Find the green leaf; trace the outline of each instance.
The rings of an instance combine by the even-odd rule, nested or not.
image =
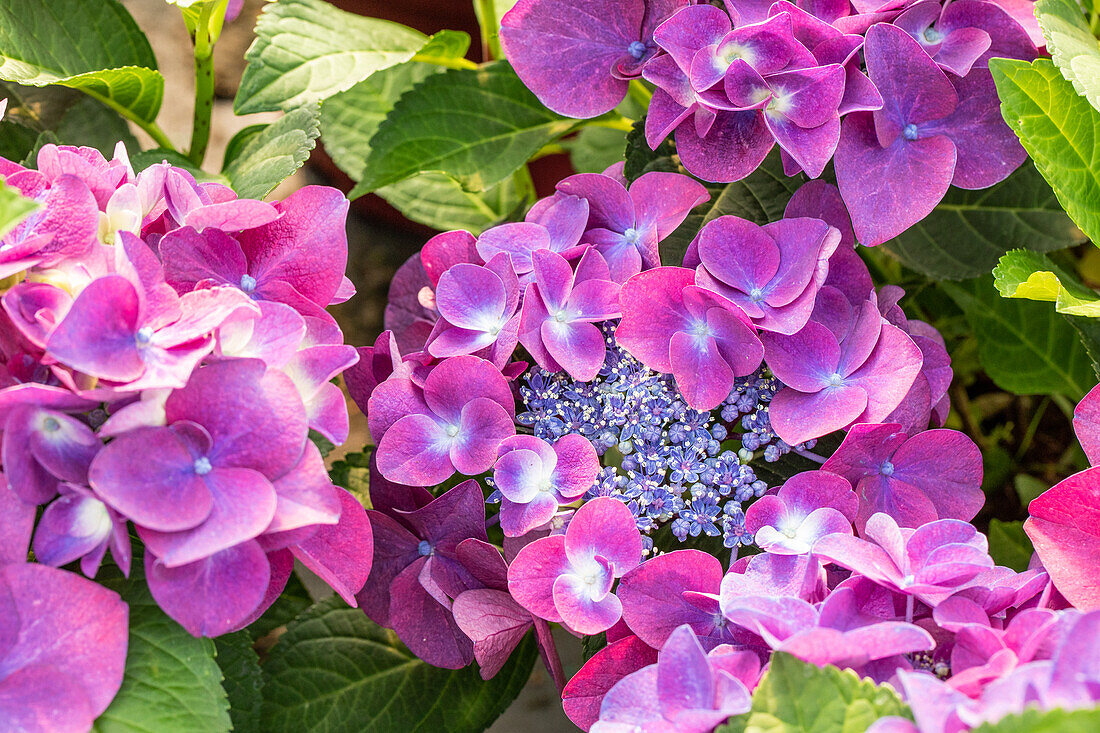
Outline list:
[[[1079,316],[1100,317],[1100,297],[1044,255],[1023,250],[1015,250],[1004,255],[993,272],[996,286],[1002,297],[1054,302],[1056,311],[1060,313]]]
[[[767,672],[754,692],[751,711],[730,721],[717,729],[716,733],[731,733],[748,730],[758,733],[862,733],[878,718],[891,715],[909,717],[909,710],[889,685],[876,685],[869,679],[861,679],[852,671],[830,666],[820,667],[802,661],[787,653],[777,652],[772,657]]]
[[[1094,108],[1100,110],[1100,46],[1089,27],[1088,20],[1075,0],[1039,0],[1035,4],[1034,11],[1054,64],[1068,81],[1072,83],[1077,92],[1088,100]]]
[[[1087,101],[1080,97],[1049,60],[1039,59],[1032,63],[1017,60],[995,59],[989,64],[1001,100],[1002,116],[1019,138],[1038,170],[1052,187],[1062,207],[1091,240],[1100,243],[1100,168],[1096,143],[1100,138],[1100,115]]]
[[[646,172],[653,170],[669,172],[685,172],[674,157],[675,151],[671,138],[667,138],[659,144],[655,150],[650,148],[645,136],[645,117],[634,121],[632,128],[626,137],[626,149],[624,155],[624,177],[631,182]]]
[[[1022,505],[1026,507],[1031,501],[1050,488],[1050,484],[1027,474],[1017,474],[1014,478],[1013,482],[1016,493]]]
[[[39,133],[29,127],[11,120],[5,119],[0,121],[0,156],[9,160],[18,162],[26,158],[29,153],[33,150]]]
[[[379,72],[348,90],[325,101],[322,106],[321,127],[325,149],[337,165],[354,180],[361,180],[371,148],[371,139],[402,94],[441,69],[428,63],[408,62]],[[454,180],[438,173],[424,173],[381,189],[375,192],[411,220],[442,230],[463,229],[478,233],[501,220],[522,202],[511,179],[482,194],[467,192]],[[418,55],[436,58],[461,58],[469,46],[469,36],[447,31],[436,35]]]
[[[1059,205],[1054,193],[1030,162],[1026,162],[1002,182],[983,190],[968,190],[952,187],[938,206],[923,220],[882,246],[907,266],[932,278],[956,280],[974,277],[988,273],[1006,251],[1017,248],[1039,251],[1050,251],[1075,245],[1084,240],[1080,232]]]
[[[584,126],[576,136],[563,140],[562,145],[569,153],[573,168],[580,173],[590,172],[601,173],[613,164],[622,161],[629,133],[619,130],[595,126]],[[629,118],[636,118],[645,114],[645,109],[629,94],[614,112]]]
[[[1064,316],[1074,329],[1092,364],[1096,378],[1100,380],[1100,320],[1092,318],[1087,318],[1072,316]]]
[[[130,608],[130,634],[124,679],[118,695],[95,724],[94,730],[100,733],[146,733],[150,731],[229,731],[231,727],[226,693],[221,685],[222,673],[215,659],[215,645],[212,640],[196,638],[162,612],[153,600],[143,578],[105,580],[104,584],[120,593]]]
[[[232,730],[241,733],[248,733],[260,731],[260,714],[262,702],[262,675],[259,664],[259,658],[252,646],[252,638],[245,629],[234,633],[218,637],[215,641],[217,652],[217,662],[223,673],[223,687],[226,691],[230,706],[229,710],[232,723]]]
[[[478,234],[505,219],[525,202],[512,178],[508,178],[487,191],[476,193],[464,190],[458,182],[440,173],[424,173],[380,189],[376,193],[410,220],[444,231],[462,229]]]
[[[163,99],[164,80],[157,70],[156,60],[148,41],[129,14],[117,0],[52,0],[46,4],[38,0],[0,0],[0,79],[35,86],[58,84],[83,91],[116,109],[125,110],[135,118],[147,122],[154,120]]]
[[[291,111],[259,132],[252,135],[242,146],[238,154],[223,172],[233,188],[241,198],[261,199],[277,187],[280,183],[291,175],[307,160],[319,134],[319,109],[315,104]]]
[[[1059,393],[1079,400],[1096,381],[1089,358],[1072,325],[1047,305],[1033,301],[1001,298],[994,287],[991,275],[982,278],[956,283],[943,282],[941,286],[963,311],[977,341],[980,360],[987,373],[1000,388],[1016,394],[1040,394]]]
[[[17,189],[5,185],[0,177],[0,240],[5,236],[21,221],[40,206],[36,201],[24,197]]]
[[[1022,521],[1004,522],[997,519],[991,519],[988,534],[990,553],[997,565],[1008,567],[1018,572],[1022,572],[1028,568],[1033,551],[1032,543],[1024,531]]]
[[[378,71],[410,60],[427,42],[427,36],[404,26],[375,18],[368,18],[342,11],[322,0],[280,0],[266,6],[256,26],[256,38],[246,53],[247,64],[234,104],[237,114],[277,110],[288,110],[320,101],[348,89]]]
[[[375,733],[472,733],[484,730],[511,702],[527,682],[537,652],[529,636],[494,679],[483,682],[474,666],[458,670],[439,669],[422,662],[398,644],[390,632],[371,623],[360,609],[350,609],[335,597],[319,603],[292,623],[273,649],[263,669],[265,674],[263,728],[272,733],[324,730],[329,733],[368,731]]]
[[[364,177],[348,196],[354,198],[423,172],[439,172],[454,178],[468,191],[484,191],[498,184],[519,168],[544,145],[572,128],[575,122],[547,110],[523,84],[506,62],[498,62],[476,70],[452,70],[429,77],[402,96],[371,140],[372,149],[364,169]]]
[[[972,729],[972,733],[1094,733],[1100,729],[1100,708],[1069,711],[1060,709],[1046,710],[1030,709],[1020,714],[1009,715],[994,723],[986,723]]]
[[[253,640],[246,629],[215,638],[217,661],[223,675],[223,687],[227,694],[233,731],[237,733],[251,733],[260,731],[260,712],[262,701],[262,678],[258,656],[252,646]]]
[[[117,144],[121,140],[130,152],[137,152],[140,148],[127,123],[118,113],[100,102],[77,91],[59,86],[45,87],[30,87],[7,82],[0,93],[10,101],[5,122],[16,122],[38,133],[52,130],[61,144],[94,147],[110,159]],[[23,159],[28,151],[18,158],[4,155],[13,160]]]
[[[680,265],[689,244],[703,225],[723,215],[734,215],[761,225],[775,221],[782,218],[785,207],[793,194],[805,180],[804,176],[788,177],[784,174],[779,154],[777,150],[772,152],[756,170],[743,180],[725,185],[707,185],[711,196],[710,200],[699,206],[687,217],[682,225],[660,245],[662,263],[666,265]]]
[[[238,131],[230,140],[227,144],[223,159],[222,169],[229,167],[240,155],[246,144],[261,132],[267,128],[269,123],[261,123],[248,126]]]

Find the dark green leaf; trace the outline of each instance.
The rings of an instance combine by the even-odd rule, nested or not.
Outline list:
[[[137,151],[139,147],[127,124],[118,113],[98,101],[71,89],[58,86],[38,88],[9,83],[3,85],[2,95],[9,100],[8,113],[3,125],[13,122],[25,126],[36,134],[51,130],[62,144],[94,147],[107,157],[111,157],[118,142],[123,142],[129,151]],[[24,159],[29,152],[28,148],[17,158],[3,155],[13,160]]]
[[[315,104],[293,110],[252,136],[243,144],[239,153],[223,172],[238,195],[243,198],[261,199],[276,188],[280,183],[291,175],[307,160],[319,134],[319,109]]]
[[[689,244],[703,226],[714,219],[726,215],[734,215],[761,225],[775,221],[782,218],[785,207],[793,194],[805,180],[805,176],[787,177],[784,173],[777,149],[751,174],[743,180],[724,185],[711,184],[707,186],[711,196],[710,200],[699,206],[689,215],[681,226],[660,245],[662,263],[666,265],[680,265]]]
[[[744,730],[763,731],[770,733],[861,733],[878,718],[891,715],[909,717],[909,710],[889,685],[876,686],[870,679],[861,679],[852,671],[829,666],[821,667],[804,662],[787,653],[776,652],[771,658],[768,670],[754,692],[751,713],[740,716],[719,727],[715,733],[739,733]]]
[[[997,565],[1008,567],[1021,573],[1028,568],[1033,550],[1032,543],[1023,530],[1022,521],[1004,522],[997,519],[991,519],[988,533],[990,553]]]
[[[1030,709],[1020,714],[1007,716],[995,723],[986,723],[972,729],[972,733],[1094,733],[1100,729],[1100,708],[1069,711],[1059,709],[1049,710]]]
[[[1006,59],[995,59],[989,63],[1001,102],[1001,110],[1005,120],[1017,135],[1039,171],[1054,190],[1059,202],[1076,224],[1095,242],[1100,242],[1100,166],[1094,164],[1098,154],[1097,143],[1100,138],[1100,113],[1075,91],[1048,59],[1039,59],[1032,63]]]
[[[587,635],[582,637],[582,652],[583,660],[586,661],[593,657],[598,652],[607,646],[607,642],[606,633],[601,633],[589,636]]]
[[[143,577],[104,580],[104,584],[120,593],[130,608],[130,633],[125,674],[119,693],[95,724],[97,733],[146,733],[150,731],[229,731],[231,726],[226,694],[221,685],[222,674],[215,659],[215,643],[209,639],[195,638],[161,611],[151,597]]]
[[[346,90],[378,71],[408,61],[429,40],[423,34],[395,23],[345,12],[322,0],[280,0],[266,6],[256,27],[256,38],[246,54],[247,65],[233,106],[238,114],[277,110],[288,110],[322,101],[335,94]]]
[[[1100,379],[1100,320],[1093,318],[1066,316],[1066,320],[1071,324],[1091,361],[1096,378]]]
[[[942,201],[930,215],[883,246],[907,266],[932,278],[956,280],[975,277],[989,272],[1007,250],[1022,248],[1038,251],[1051,251],[1081,243],[1083,236],[1061,209],[1052,190],[1028,160],[1021,167],[1002,182],[986,189],[972,191],[952,187]]]
[[[80,90],[117,108],[127,110],[133,117],[148,122],[155,119],[163,98],[164,80],[156,69],[156,60],[148,41],[124,7],[116,0],[51,0],[47,4],[37,0],[0,0],[0,78],[31,86],[60,85]]]
[[[940,284],[963,311],[977,341],[981,362],[987,373],[1000,388],[1016,394],[1039,394],[1058,393],[1078,400],[1096,381],[1089,358],[1070,323],[1047,304],[1032,301],[1001,298],[994,287],[992,276],[956,283]]]
[[[34,148],[39,134],[34,130],[20,123],[5,119],[0,122],[0,157],[16,162],[24,160]]]
[[[370,622],[361,610],[348,608],[337,597],[321,602],[293,622],[272,651],[264,667],[265,680],[263,718],[264,730],[273,733],[321,729],[330,733],[369,731],[376,733],[474,733],[484,730],[514,699],[528,679],[537,654],[530,635],[494,679],[482,682],[475,667],[449,671],[427,665],[396,644],[392,634]]]
[[[635,121],[630,132],[626,135],[626,148],[624,156],[624,177],[629,181],[633,181],[644,173],[654,170],[669,172],[684,172],[675,157],[675,153],[671,138],[667,138],[654,150],[650,148],[645,136],[645,117]]]
[[[253,640],[246,629],[216,638],[217,662],[223,674],[223,685],[228,697],[233,730],[237,733],[257,733],[260,729],[260,712],[262,701],[262,677],[259,665],[259,659],[252,646]]]
[[[1100,47],[1089,26],[1088,20],[1075,0],[1039,0],[1035,3],[1034,12],[1046,42],[1046,47],[1055,65],[1066,79],[1071,82],[1078,93],[1086,98],[1096,109],[1100,110]]]
[[[484,191],[498,184],[519,168],[544,145],[572,128],[575,122],[548,111],[523,84],[506,62],[499,62],[476,70],[453,70],[431,76],[402,96],[371,140],[372,149],[364,170],[364,177],[350,194],[351,199],[426,171],[443,173],[457,180],[467,191]]]

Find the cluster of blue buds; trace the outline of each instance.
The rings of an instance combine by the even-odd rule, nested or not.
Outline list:
[[[781,384],[764,369],[739,379],[719,411],[703,412],[690,408],[680,395],[671,376],[652,371],[619,347],[614,339],[615,322],[602,323],[607,350],[603,368],[592,382],[578,382],[567,375],[533,368],[521,380],[520,394],[526,409],[516,420],[550,443],[566,434],[577,433],[589,438],[606,463],[585,500],[599,496],[614,496],[629,505],[650,549],[652,532],[667,523],[678,540],[701,536],[721,537],[728,548],[753,542],[744,525],[743,504],[763,494],[767,489],[748,463],[759,455],[771,462],[792,449],[772,433],[766,408]]]

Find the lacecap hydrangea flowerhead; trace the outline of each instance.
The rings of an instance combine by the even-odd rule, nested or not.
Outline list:
[[[45,145],[34,170],[0,159],[5,183],[36,203],[38,208],[4,236],[0,249],[4,285],[0,305],[0,451],[3,467],[0,494],[5,509],[0,634],[4,673],[4,715],[25,715],[56,730],[86,730],[107,705],[120,685],[127,646],[127,609],[118,594],[94,582],[107,558],[125,575],[142,574],[159,606],[195,636],[215,636],[242,628],[260,615],[283,590],[295,560],[312,569],[352,604],[370,571],[373,545],[370,523],[357,499],[331,483],[310,431],[336,444],[348,438],[348,417],[341,391],[330,380],[359,360],[325,309],[355,292],[343,274],[348,254],[344,230],[348,201],[336,190],[309,186],[274,204],[239,198],[225,185],[203,181],[165,162],[135,172],[121,144],[110,161],[91,148]],[[142,567],[135,567],[134,537],[140,539]],[[78,561],[82,575],[56,569]]]
[[[897,286],[876,289],[859,253],[837,188],[811,181],[794,196],[783,219],[763,226],[729,215],[704,222],[681,261],[670,262],[662,243],[708,195],[691,177],[653,171],[629,182],[618,165],[602,173],[567,177],[521,221],[473,234],[459,230],[436,235],[398,271],[391,289],[385,331],[348,372],[350,393],[366,412],[375,442],[370,485],[376,561],[358,600],[364,611],[430,664],[457,669],[476,660],[485,678],[493,676],[531,628],[571,719],[585,730],[708,730],[749,707],[750,694],[776,651],[916,690],[925,678],[971,701],[1012,669],[1064,659],[1049,642],[1078,620],[1037,560],[1025,573],[994,565],[984,537],[970,523],[983,505],[981,455],[968,436],[944,427],[952,370],[943,339],[933,328],[904,314]],[[608,642],[566,682],[548,624]]]
[[[645,118],[645,137],[652,149],[671,136],[681,165],[702,180],[722,182],[742,180],[756,169],[775,146],[779,148],[785,172],[819,178],[831,162],[859,241],[870,247],[887,241],[927,216],[951,186],[981,190],[1003,180],[1025,160],[1025,151],[999,114],[999,103],[987,62],[993,57],[1034,60],[1043,41],[1034,26],[1030,3],[1001,0],[926,0],[891,2],[724,0],[723,4],[682,0],[520,0],[502,19],[501,42],[518,75],[548,108],[567,116],[590,119],[613,109],[625,98],[630,80],[639,77],[655,87]]]

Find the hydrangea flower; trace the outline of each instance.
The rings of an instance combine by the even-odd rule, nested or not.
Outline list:
[[[94,493],[84,486],[65,483],[60,486],[61,495],[47,506],[43,512],[34,534],[33,550],[37,561],[50,566],[61,567],[80,559],[82,573],[93,579],[109,548],[114,561],[125,575],[129,574],[132,555],[130,538],[125,518],[102,502]]]
[[[571,721],[583,730],[588,731],[599,719],[601,704],[608,691],[619,681],[634,672],[657,662],[658,652],[634,635],[613,639],[609,638],[608,645],[593,655],[567,683],[562,692],[562,703],[564,711]]]
[[[493,470],[493,481],[503,497],[500,518],[501,528],[507,536],[519,537],[549,521],[558,510],[559,505],[571,503],[591,488],[600,469],[599,459],[592,444],[581,435],[571,434],[562,437],[552,445],[534,436],[518,435],[505,439],[499,446],[499,456]]]
[[[620,298],[623,316],[616,332],[617,341],[633,356],[650,368],[675,377],[677,386],[688,405],[698,410],[709,410],[720,404],[732,389],[736,377],[751,374],[760,364],[764,352],[752,323],[740,308],[719,294],[695,284],[695,273],[684,268],[660,267],[635,275],[624,285]]]
[[[507,255],[497,254],[483,266],[464,263],[453,266],[440,276],[435,295],[436,307],[440,314],[426,345],[429,353],[438,358],[472,354],[487,349],[489,360],[501,369],[507,362],[518,343],[520,289],[519,282]]]
[[[619,316],[619,286],[611,280],[606,263],[596,250],[589,250],[581,259],[574,272],[564,257],[547,250],[537,250],[533,255],[535,280],[525,291],[519,330],[519,340],[543,369],[550,371],[564,370],[577,380],[588,381],[595,377],[603,363],[605,354],[603,335],[595,324]]]
[[[868,519],[862,538],[841,534],[826,535],[814,544],[813,553],[823,559],[849,569],[890,590],[934,604],[937,599],[941,600],[983,570],[993,566],[986,538],[968,523],[952,519],[945,519],[927,523],[916,529],[903,529],[888,515],[879,512]]]
[[[985,188],[1003,179],[1026,158],[1022,147],[995,110],[995,92],[989,75],[972,74],[953,84],[916,40],[900,27],[881,23],[867,31],[864,51],[869,74],[885,101],[881,111],[852,113],[845,118],[835,160],[838,185],[851,214],[857,239],[869,247],[887,241],[923,218],[937,205],[951,184],[964,188]]]
[[[901,403],[920,370],[922,362],[920,349],[904,332],[883,320],[873,299],[852,309],[835,289],[833,297],[818,304],[819,316],[793,335],[762,333],[768,367],[786,387],[773,398],[770,409],[771,424],[777,435],[791,445],[861,422],[874,423],[885,418]]]
[[[598,498],[585,503],[572,518],[565,533],[542,538],[528,544],[517,555],[508,570],[508,588],[514,599],[534,614],[549,621],[561,622],[579,634],[596,634],[609,628],[621,617],[622,607],[620,601],[610,590],[615,580],[640,563],[642,553],[641,538],[629,509],[619,501],[609,498]]]
[[[723,593],[722,613],[731,623],[757,634],[772,650],[787,652],[805,661],[819,665],[831,664],[858,669],[870,662],[933,648],[936,643],[928,632],[911,623],[862,619],[857,609],[855,592],[850,589],[836,589],[818,608],[799,598],[755,596],[734,597]]]
[[[823,464],[822,469],[841,475],[851,482],[859,496],[859,511],[855,519],[857,529],[862,530],[871,515],[882,512],[894,518],[900,526],[916,528],[938,519],[956,519],[968,521],[977,514],[986,499],[982,490],[982,460],[979,449],[967,435],[954,430],[928,430],[909,437],[896,422],[878,425],[859,424],[852,427],[832,456]]]
[[[684,625],[675,630],[661,649],[656,663],[626,676],[608,691],[601,704],[599,720],[589,729],[594,733],[612,733],[626,728],[646,732],[673,730],[689,733],[705,733],[730,717],[748,711],[751,705],[749,689],[743,681],[725,669],[731,655],[704,652],[690,627]]]
[[[1058,590],[1076,607],[1089,611],[1100,609],[1100,589],[1097,582],[1096,552],[1100,545],[1100,468],[1091,468],[1066,478],[1030,502],[1028,508],[1029,516],[1023,527],[1034,545],[1036,552]]]
[[[408,485],[429,486],[441,483],[456,471],[468,475],[476,475],[490,468],[495,460],[500,442],[514,433],[514,402],[505,378],[492,364],[474,356],[458,356],[443,361],[427,376],[422,389],[408,378],[390,378],[376,388],[369,402],[369,423],[372,435],[378,446],[377,459],[380,472],[391,481]]]
[[[594,247],[606,259],[613,281],[621,283],[642,270],[657,267],[661,262],[658,245],[682,223],[691,210],[708,199],[709,195],[703,186],[688,176],[672,173],[652,171],[643,174],[627,186],[615,177],[607,174],[579,174],[565,178],[557,184],[558,191],[577,196],[588,203],[589,218],[581,241]]]
[[[520,77],[547,107],[563,115],[581,118],[594,117],[614,109],[625,97],[629,79],[637,77],[643,64],[658,51],[652,40],[653,30],[666,18],[688,4],[688,0],[525,0],[520,0],[501,20],[500,40],[506,56]]]
[[[486,540],[482,491],[476,480],[468,480],[449,490],[425,506],[410,512],[398,512],[395,518],[377,511],[368,512],[375,536],[376,550],[371,574],[357,599],[367,616],[381,625],[391,628],[414,654],[435,666],[457,669],[470,663],[474,656],[474,645],[457,625],[451,611],[451,601],[467,590],[484,587],[464,566],[457,552],[459,544],[468,539]]]
[[[694,244],[701,264],[697,270],[697,283],[723,295],[740,307],[759,329],[789,335],[798,332],[810,318],[819,286],[824,284],[828,271],[828,262],[840,240],[840,232],[820,220],[787,218],[762,227],[740,218],[727,215],[708,222],[701,230]]]
[[[833,533],[852,534],[851,525],[859,505],[858,500],[847,480],[820,470],[797,474],[786,481],[776,494],[765,495],[752,504],[745,513],[745,529],[752,533],[757,546],[769,553],[799,555],[809,553],[818,539]]]

